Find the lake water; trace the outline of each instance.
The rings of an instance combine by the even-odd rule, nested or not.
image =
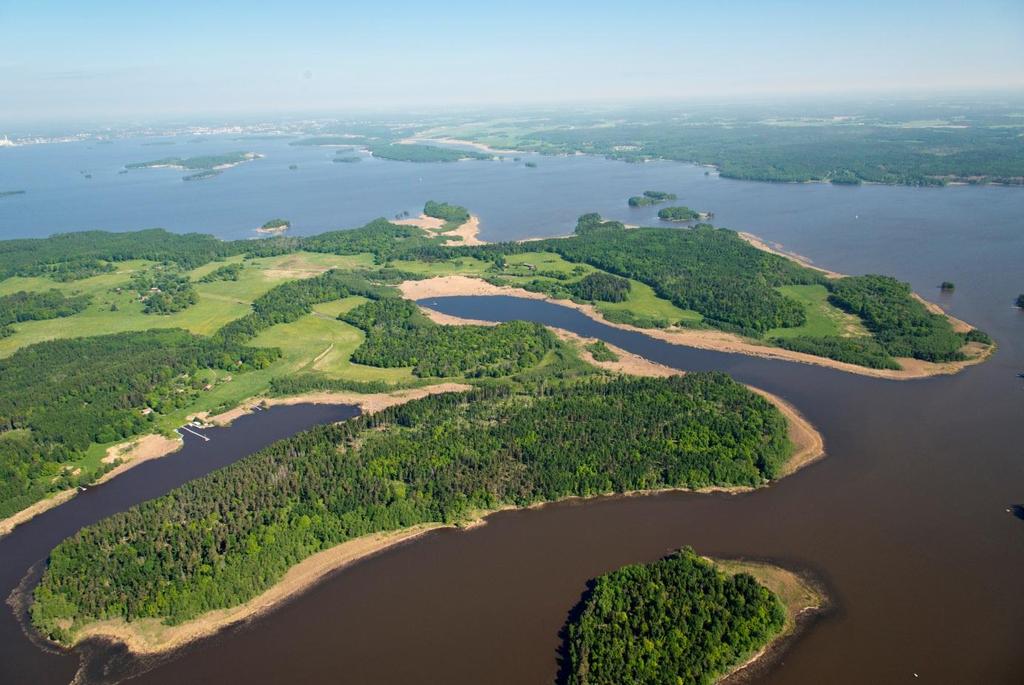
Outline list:
[[[0,230],[28,236],[62,228],[166,226],[240,237],[273,215],[292,218],[301,233],[357,224],[368,218],[417,208],[430,197],[464,204],[480,215],[488,240],[566,233],[579,213],[590,210],[635,223],[648,223],[657,209],[628,210],[625,197],[647,189],[675,191],[683,204],[715,211],[717,224],[756,233],[838,271],[892,273],[995,337],[1001,348],[991,360],[957,375],[910,382],[876,380],[810,366],[681,348],[592,322],[574,311],[514,298],[445,298],[430,305],[450,313],[477,318],[539,320],[597,337],[682,369],[718,369],[789,399],[825,436],[828,458],[764,490],[739,496],[675,494],[569,503],[493,516],[487,525],[467,532],[439,531],[351,566],[265,617],[186,648],[166,661],[141,665],[100,651],[90,661],[87,680],[99,682],[137,671],[139,683],[223,682],[486,683],[552,682],[558,670],[559,631],[589,578],[626,563],[652,560],[684,544],[710,555],[762,558],[814,574],[827,586],[835,605],[787,650],[781,662],[755,679],[768,683],[853,683],[906,681],[1024,683],[1024,652],[1020,648],[1024,595],[1018,591],[1024,560],[1024,524],[1011,510],[1024,502],[1024,455],[1020,439],[1024,404],[1024,314],[1010,305],[1024,286],[1024,193],[1019,189],[972,187],[929,189],[756,184],[724,180],[693,166],[669,163],[630,165],[585,157],[539,158],[537,170],[506,162],[416,165],[373,160],[350,165],[329,163],[330,151],[255,140],[220,146],[210,142],[127,150],[128,141],[94,148],[111,170],[110,188],[123,182],[133,189],[83,191],[61,211],[46,208],[29,182],[11,181],[8,150],[0,150],[0,188],[25,187],[29,195],[0,199]],[[42,652],[15,633],[6,611],[0,625],[0,676],[2,682],[67,682],[76,659]],[[150,170],[116,176],[119,164],[173,154],[222,152],[238,148],[265,152],[268,157],[209,181],[182,183],[180,171]],[[39,519],[0,542],[5,587],[60,537],[33,537]],[[101,180],[96,161],[91,182],[74,178],[86,164],[73,164],[61,183],[83,185]],[[45,168],[42,158],[71,152],[17,148]],[[944,279],[956,282],[956,292],[942,296],[934,286]],[[77,516],[63,506],[45,516]]]

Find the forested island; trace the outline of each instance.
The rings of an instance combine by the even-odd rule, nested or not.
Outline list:
[[[683,222],[688,222],[697,220],[703,218],[702,213],[685,206],[675,206],[661,209],[658,213],[658,218],[666,221]]]
[[[446,231],[452,230],[469,221],[470,217],[470,212],[464,207],[443,202],[438,202],[433,200],[429,200],[424,204],[423,214],[428,217],[440,219],[445,222],[441,230]]]
[[[256,159],[258,154],[250,152],[234,152],[218,155],[208,155],[185,158],[177,157],[169,157],[151,161],[132,163],[125,165],[125,169],[164,168],[171,168],[185,170],[211,170],[221,168],[225,168]]]
[[[629,198],[627,204],[631,207],[638,207],[647,206],[677,199],[676,194],[659,191],[652,191],[648,190],[643,192],[642,196],[634,196]]]
[[[0,191],[0,198],[21,195],[23,195],[27,192],[24,190],[8,190],[6,191]]]
[[[490,160],[494,156],[476,151],[409,143],[372,144],[367,148],[374,157],[395,161],[401,161],[421,163],[440,162],[453,162],[465,160]]]
[[[289,220],[277,218],[269,220],[255,230],[259,233],[277,235],[287,231],[291,225]]]
[[[251,152],[232,152],[218,155],[208,155],[185,158],[179,157],[168,157],[149,161],[126,164],[124,170],[130,170],[154,168],[168,168],[196,172],[183,177],[183,181],[191,181],[207,179],[219,175],[222,171],[259,158],[261,155]]]
[[[54,639],[73,643],[79,630],[97,620],[139,621],[147,618],[177,624],[211,610],[242,603],[275,582],[289,566],[318,551],[362,535],[430,522],[459,523],[505,505],[521,506],[568,497],[659,488],[762,484],[776,473],[791,451],[784,417],[768,401],[720,373],[698,373],[659,379],[596,376],[584,368],[559,376],[527,372],[469,392],[435,395],[343,423],[319,427],[275,444],[228,467],[87,528],[57,546],[36,593],[32,612],[34,624]],[[274,474],[274,488],[266,488],[267,474]]]
[[[738,667],[782,633],[787,621],[787,610],[779,596],[747,572],[726,574],[688,548],[649,564],[629,565],[592,580],[581,608],[568,625],[567,646],[569,685],[619,685],[624,683],[678,685],[709,685]]]

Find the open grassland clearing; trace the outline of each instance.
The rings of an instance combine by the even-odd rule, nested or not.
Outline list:
[[[780,293],[798,302],[803,306],[807,319],[803,326],[771,329],[765,335],[769,338],[788,338],[801,336],[824,337],[830,336],[849,337],[869,337],[870,334],[858,317],[844,312],[831,304],[828,299],[829,291],[825,286],[817,284],[811,285],[787,285],[776,288]]]

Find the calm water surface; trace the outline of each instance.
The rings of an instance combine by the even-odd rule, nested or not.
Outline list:
[[[34,584],[42,567],[38,565],[55,545],[81,528],[138,503],[161,495],[173,488],[233,462],[273,442],[319,424],[347,419],[359,414],[356,407],[340,405],[296,405],[276,407],[241,417],[229,427],[198,431],[209,437],[208,442],[186,432],[182,449],[169,456],[144,463],[103,484],[92,487],[65,503],[34,518],[0,539],[0,594],[6,600],[15,588],[27,578]],[[0,683],[67,683],[74,677],[79,663],[78,655],[38,648],[23,630],[22,616],[6,610],[0,612]],[[34,566],[34,573],[26,573]]]
[[[664,163],[629,165],[584,157],[540,158],[537,170],[507,162],[418,165],[372,161],[352,165],[330,164],[328,151],[249,141],[232,145],[194,144],[196,150],[255,149],[268,157],[207,182],[181,183],[179,172],[146,171],[116,176],[117,165],[177,153],[186,145],[132,149],[114,159],[118,145],[104,146],[114,183],[138,183],[139,189],[95,197],[83,191],[63,213],[20,210],[0,199],[0,231],[29,235],[63,228],[164,226],[240,236],[273,215],[292,217],[301,233],[357,223],[373,216],[415,209],[430,197],[463,203],[481,215],[486,239],[566,233],[579,213],[590,210],[637,223],[650,223],[655,210],[628,210],[624,198],[647,188],[677,192],[682,203],[716,212],[716,223],[760,234],[839,272],[890,272],[910,281],[918,291],[993,334],[1001,347],[993,360],[952,377],[900,383],[847,375],[824,368],[681,348],[592,322],[571,310],[510,298],[446,298],[429,302],[442,311],[475,318],[538,320],[597,337],[681,369],[720,369],[791,400],[825,435],[828,458],[766,489],[740,496],[675,494],[571,503],[493,516],[487,525],[467,532],[439,531],[354,565],[265,617],[193,645],[161,663],[139,664],[102,651],[90,659],[87,680],[103,682],[137,671],[135,682],[547,683],[558,673],[559,631],[589,578],[626,563],[652,560],[684,544],[711,555],[762,558],[812,573],[829,587],[835,607],[789,648],[780,664],[756,678],[765,683],[1024,682],[1024,650],[1020,649],[1024,596],[1019,590],[1024,557],[1024,522],[1007,511],[1024,500],[1024,462],[1019,438],[1024,412],[1024,316],[1010,305],[1024,286],[1024,192],[1000,188],[927,189],[754,184],[723,180],[692,166]],[[0,682],[67,682],[78,659],[37,650],[6,617],[1,624]],[[33,526],[48,530],[43,516],[0,543],[4,587],[9,587],[64,534],[89,521],[63,506],[46,516],[71,516],[66,528],[36,541]],[[301,183],[270,167],[300,157]],[[0,186],[32,189],[9,178],[7,151],[0,151]],[[934,286],[943,279],[956,282],[956,293],[941,297]],[[171,485],[151,482],[151,497]]]

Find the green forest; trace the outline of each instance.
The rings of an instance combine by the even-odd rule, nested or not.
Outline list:
[[[193,374],[200,369],[219,368],[240,371],[265,363],[265,355],[254,349],[230,345],[175,329],[168,329],[49,341],[24,348],[0,363],[0,518],[27,506],[50,491],[87,481],[96,474],[68,475],[60,465],[85,451],[91,444],[111,442],[151,431],[152,413],[143,413],[147,408],[159,413],[187,401],[196,390]]]
[[[700,217],[700,213],[686,206],[674,206],[661,209],[658,213],[658,218],[666,221],[687,222],[696,220]]]
[[[570,286],[570,290],[575,297],[583,300],[611,302],[624,302],[627,298],[631,287],[630,280],[609,274],[596,272],[589,274]]]
[[[197,302],[197,294],[191,281],[187,276],[169,269],[154,269],[154,270],[136,273],[131,278],[129,287],[137,292],[143,303],[143,311],[147,314],[169,314],[183,310]]]
[[[71,316],[82,311],[89,305],[91,299],[88,295],[66,296],[56,288],[41,292],[31,292],[21,291],[0,297],[0,337],[14,334],[10,324],[33,320],[44,320]]]
[[[89,231],[59,234],[44,238],[17,239],[0,241],[0,280],[13,276],[44,276],[60,282],[72,281],[115,270],[110,263],[138,259],[172,263],[183,269],[191,269],[215,260],[244,252],[244,241],[226,242],[209,235],[196,233],[174,234],[159,228],[140,231],[119,233],[98,231]]]
[[[570,685],[710,685],[761,648],[784,629],[785,610],[778,597],[749,574],[726,575],[688,548],[653,563],[626,566],[592,580],[580,611],[569,624],[567,641]]]
[[[238,281],[241,273],[244,268],[244,264],[240,263],[231,263],[219,267],[199,279],[200,283],[207,283],[219,281]]]
[[[476,511],[562,498],[665,487],[702,487],[712,485],[760,485],[772,478],[791,453],[785,418],[768,401],[721,373],[695,373],[663,379],[585,376],[561,380],[549,374],[521,376],[518,383],[490,383],[470,392],[435,395],[339,424],[320,426],[285,440],[157,498],[89,526],[56,547],[35,596],[32,621],[46,635],[67,641],[78,627],[96,619],[155,617],[173,623],[248,600],[280,578],[287,568],[317,551],[368,533],[399,529],[426,522],[457,523],[471,518]]]
[[[353,362],[378,367],[411,367],[417,377],[499,377],[513,374],[538,363],[547,351],[555,346],[554,336],[541,324],[517,321],[491,326],[456,326],[435,324],[422,314],[415,303],[397,298],[386,298],[366,303],[341,316],[343,320],[366,332],[366,339],[351,357]]]
[[[456,225],[460,225],[469,220],[470,216],[468,209],[460,206],[431,200],[426,202],[422,213],[426,216],[440,219],[448,223]]]

